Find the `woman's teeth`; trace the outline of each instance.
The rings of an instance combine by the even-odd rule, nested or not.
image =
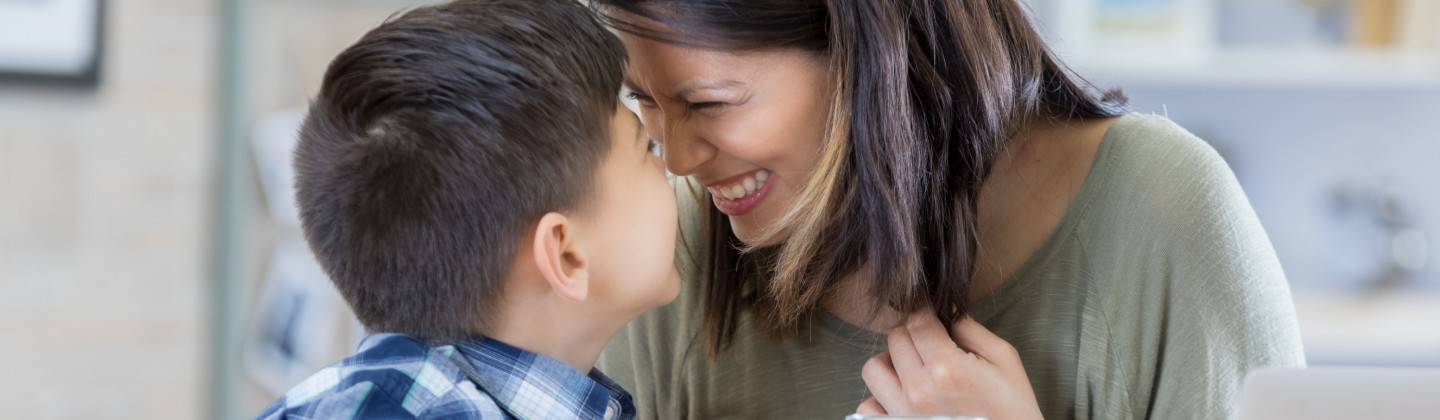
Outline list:
[[[742,179],[726,185],[709,187],[708,189],[711,194],[728,200],[734,200],[750,196],[763,186],[765,182],[770,176],[768,170],[759,170]]]

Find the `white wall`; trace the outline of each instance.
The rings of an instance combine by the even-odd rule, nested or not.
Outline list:
[[[1440,290],[1440,277],[1434,265],[1440,264],[1440,156],[1440,91],[1429,89],[1232,89],[1140,86],[1126,89],[1137,111],[1164,113],[1221,149],[1239,177],[1272,240],[1297,294],[1325,291],[1350,291],[1364,289],[1368,263],[1390,249],[1381,232],[1368,228],[1369,222],[1336,210],[1333,203],[1336,187],[1388,190],[1407,200],[1428,243],[1428,267],[1412,279],[1411,287]]]

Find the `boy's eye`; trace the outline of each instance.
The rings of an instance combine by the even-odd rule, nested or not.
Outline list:
[[[663,149],[662,145],[658,142],[652,139],[648,140],[647,153],[657,157],[663,157]]]
[[[640,92],[631,91],[626,94],[626,96],[628,99],[636,101],[645,106],[650,106],[654,104],[654,100],[650,96],[639,93]]]

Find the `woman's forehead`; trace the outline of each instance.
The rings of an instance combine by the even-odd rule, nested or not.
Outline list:
[[[786,64],[805,54],[799,51],[779,50],[753,51],[727,51],[684,46],[646,39],[629,34],[626,45],[630,55],[626,77],[627,83],[634,87],[665,88],[679,92],[686,89],[715,88],[728,88],[743,85],[758,75],[770,71],[783,70]]]

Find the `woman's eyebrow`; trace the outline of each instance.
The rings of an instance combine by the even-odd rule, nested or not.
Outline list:
[[[685,85],[676,91],[675,97],[685,102],[691,102],[690,97],[697,92],[706,90],[723,89],[742,85],[742,83],[736,80],[730,80],[717,80],[693,82]]]
[[[727,80],[711,80],[688,83],[676,91],[674,98],[680,101],[691,102],[691,96],[698,92],[709,90],[724,89],[743,85],[743,83],[737,80],[725,79]],[[627,76],[623,79],[622,84],[624,88],[637,93],[648,96],[656,95],[643,89],[634,80]]]

